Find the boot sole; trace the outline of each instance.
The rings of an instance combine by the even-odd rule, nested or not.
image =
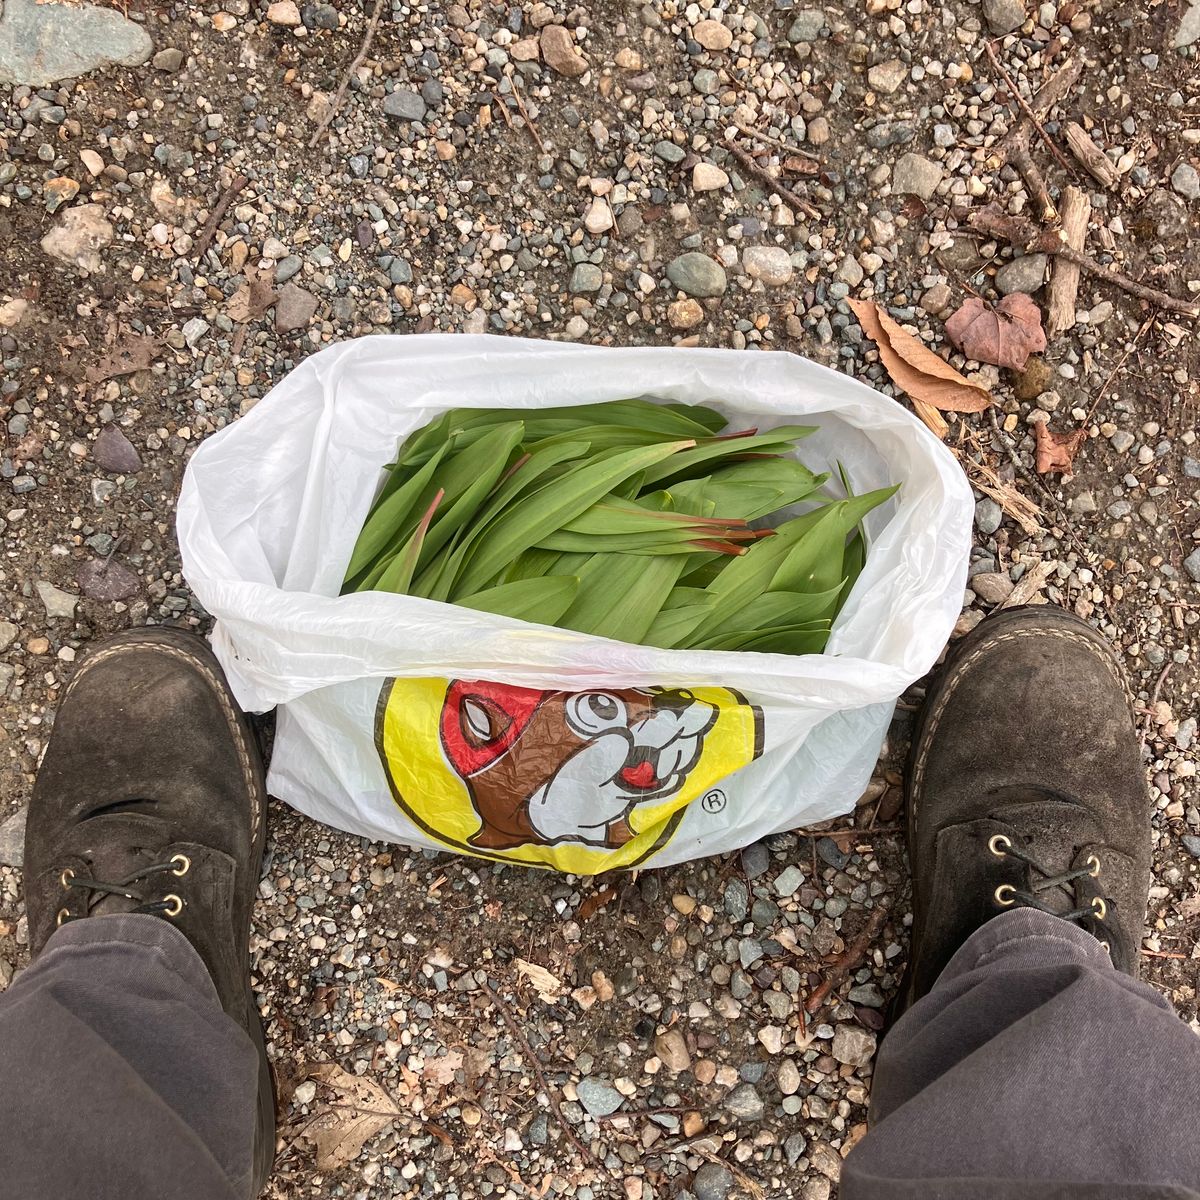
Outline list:
[[[1019,634],[1023,628],[1051,628],[1066,629],[1091,641],[1110,658],[1114,658],[1111,645],[1087,623],[1073,614],[1051,605],[1024,605],[990,615],[954,645],[944,661],[935,671],[913,731],[905,772],[906,847],[908,854],[911,874],[915,860],[914,849],[916,817],[913,789],[920,773],[923,750],[932,733],[930,722],[940,711],[942,701],[958,667],[982,645]],[[915,955],[910,947],[909,961],[899,987],[888,1008],[887,1025],[889,1029],[918,998],[909,994],[912,986],[912,965]],[[1128,700],[1128,686],[1118,666],[1116,671]]]
[[[266,785],[261,753],[255,734],[226,681],[223,670],[207,642],[201,635],[170,627],[155,626],[128,631],[104,642],[104,651],[143,644],[166,648],[181,655],[200,669],[214,690],[220,693],[232,718],[233,732],[241,739],[249,762],[254,784],[251,797],[255,821],[255,835],[247,871],[255,891],[261,872],[266,837]],[[244,929],[236,931],[246,949],[245,974],[245,1029],[257,1049],[259,1060],[256,1133],[253,1160],[253,1184],[255,1197],[262,1192],[271,1173],[275,1155],[276,1093],[273,1071],[266,1051],[265,1036],[250,978],[249,943],[253,906],[252,896]],[[79,665],[86,666],[86,656]]]

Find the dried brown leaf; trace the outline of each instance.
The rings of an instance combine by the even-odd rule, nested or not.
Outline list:
[[[616,897],[617,893],[614,887],[608,885],[584,898],[577,911],[577,919],[582,922],[589,919]]]
[[[251,272],[244,283],[236,290],[227,303],[226,312],[230,319],[239,323],[255,320],[262,316],[275,304],[276,298],[275,290],[267,278]]]
[[[454,1082],[456,1072],[464,1067],[464,1057],[461,1051],[455,1050],[449,1050],[446,1054],[436,1058],[426,1059],[422,1072],[422,1076],[425,1081],[439,1086],[448,1086]]]
[[[1078,429],[1069,433],[1055,433],[1049,429],[1048,422],[1035,424],[1036,456],[1035,466],[1039,474],[1058,472],[1068,479],[1073,473],[1073,460],[1086,438],[1086,430]]]
[[[126,331],[113,349],[106,354],[87,370],[87,380],[93,384],[146,369],[151,366],[161,347],[160,341],[153,336]]]
[[[546,968],[516,957],[512,962],[519,973],[530,982],[541,999],[550,1005],[556,1002],[566,989],[562,981]]]
[[[946,334],[970,359],[1016,370],[1022,370],[1031,354],[1045,350],[1046,344],[1040,309],[1030,297],[1022,293],[1015,293],[1006,297],[994,308],[978,297],[969,298],[946,322]]]
[[[919,415],[934,432],[943,438],[948,428],[943,420],[930,411],[978,412],[988,408],[992,399],[988,390],[970,382],[938,355],[906,332],[873,301],[848,300],[867,334],[877,343],[885,367],[893,382],[912,398]]]
[[[367,1142],[403,1115],[399,1106],[386,1089],[371,1079],[354,1075],[332,1062],[314,1065],[310,1075],[330,1088],[335,1097],[306,1128],[303,1136],[312,1141],[316,1150],[316,1165],[319,1171],[333,1171],[349,1164],[356,1158]]]

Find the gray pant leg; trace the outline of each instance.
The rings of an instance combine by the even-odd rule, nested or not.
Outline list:
[[[245,1200],[250,1196],[258,1075],[257,1053],[248,1035],[223,1012],[206,968],[184,936],[166,920],[150,915],[109,915],[68,924],[54,934],[42,955],[0,998],[0,1186],[4,1195],[36,1200],[82,1197],[98,1200]]]
[[[841,1200],[1044,1200],[1051,1197],[1066,1200],[1198,1200],[1200,1185],[1200,1041],[1155,990],[1114,970],[1100,944],[1073,924],[1023,908],[998,916],[972,935],[951,961],[931,992],[906,1013],[882,1043],[872,1084],[873,1126],[843,1164]]]

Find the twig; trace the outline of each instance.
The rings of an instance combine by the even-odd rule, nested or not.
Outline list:
[[[547,151],[536,126],[528,114],[521,97],[520,89],[514,82],[512,89],[519,110],[529,131],[542,155],[546,155]]]
[[[812,1015],[823,1006],[832,990],[864,959],[872,944],[881,932],[891,908],[886,904],[881,904],[873,910],[862,930],[830,968],[823,980],[808,997],[804,1006],[807,1014]]]
[[[1068,122],[1064,128],[1064,135],[1069,147],[1079,162],[1097,182],[1107,189],[1113,189],[1121,178],[1116,167],[1096,145],[1083,127],[1075,122]]]
[[[1069,174],[1071,170],[1071,165],[1047,133],[1038,117],[1027,101],[1022,97],[1018,88],[996,54],[992,44],[989,40],[985,45],[985,50],[992,64],[1000,74],[1014,99],[1057,160]]]
[[[1042,589],[1048,581],[1050,576],[1057,568],[1057,562],[1052,559],[1045,559],[1039,561],[1026,570],[1007,598],[1005,598],[997,608],[1002,609],[1021,606],[1030,602]]]
[[[1050,281],[1047,287],[1047,310],[1046,333],[1049,338],[1075,325],[1080,271],[1078,265],[1065,258],[1057,258],[1054,263]],[[1081,189],[1069,185],[1064,189],[1062,197],[1061,224],[1064,240],[1074,249],[1082,251],[1085,247],[1091,211],[1090,197]]]
[[[1191,954],[1179,952],[1157,951],[1143,947],[1140,951],[1141,954],[1146,956],[1164,959],[1171,959],[1186,960],[1191,958]]]
[[[904,833],[905,827],[898,825],[888,825],[884,826],[875,826],[868,829],[861,829],[857,828],[813,831],[799,830],[792,831],[796,836],[817,840],[824,837],[828,837],[832,840],[842,838],[869,839],[877,835],[890,835]]]
[[[613,1122],[621,1119],[647,1117],[666,1114],[681,1114],[697,1110],[695,1105],[687,1106],[665,1106],[619,1111],[610,1114],[598,1116],[594,1118],[598,1123]]]
[[[990,236],[1002,238],[1031,252],[1039,252],[1064,257],[1092,275],[1161,308],[1193,318],[1200,316],[1200,305],[1177,299],[1162,291],[1136,282],[1114,268],[1106,267],[1084,252],[1076,250],[1063,240],[1061,230],[1042,231],[1024,218],[1010,216],[993,204],[971,213],[968,219],[971,226]]]
[[[364,60],[372,42],[383,10],[384,0],[376,0],[376,5],[358,53],[343,76],[329,110],[318,124],[308,143],[310,149],[314,148],[333,120],[339,110],[352,77]]]
[[[790,189],[761,166],[744,150],[729,139],[723,143],[736,160],[751,174],[766,184],[793,208],[816,220],[823,220],[824,216],[818,208]]]
[[[773,146],[786,152],[817,162],[822,162],[821,158],[818,154],[808,151],[762,133],[746,125],[738,123],[737,127],[743,133],[762,143]]]
[[[1122,355],[1099,389],[1083,423],[1088,425],[1113,381],[1122,368],[1132,352],[1136,349],[1138,342],[1157,317],[1153,312],[1143,323]]]
[[[1043,118],[1061,101],[1074,86],[1082,72],[1083,62],[1080,57],[1069,61],[1047,79],[1034,96],[1030,106],[1034,115],[1039,119]],[[1011,145],[1023,132],[1027,136],[1032,127],[1032,122],[1023,111],[1017,123],[994,148],[989,158],[989,166],[995,169],[1005,162]]]
[[[552,1112],[567,1138],[585,1161],[598,1168],[603,1166],[589,1148],[580,1141],[563,1115],[557,1094],[550,1084],[539,1060],[506,1004],[488,984],[484,983],[480,986],[502,1018],[534,1073],[540,1088],[545,1093]]]
[[[197,263],[203,259],[225,214],[235,198],[246,186],[249,180],[246,175],[238,173],[218,200],[194,245],[194,251]]]
[[[1153,687],[1147,708],[1147,712],[1140,744],[1143,751],[1148,743],[1153,722],[1153,711],[1159,699],[1162,686],[1174,665],[1173,660],[1168,660],[1159,674]]]
[[[1059,212],[1050,195],[1049,189],[1041,172],[1034,162],[1029,147],[1029,130],[1025,127],[1013,142],[1008,156],[1011,163],[1019,172],[1040,208],[1043,221],[1050,223],[1058,220]]]
[[[748,1176],[734,1164],[719,1157],[716,1153],[701,1146],[697,1146],[696,1153],[710,1162],[721,1166],[732,1175],[744,1191],[754,1200],[764,1200],[766,1194],[763,1188],[754,1180]]]

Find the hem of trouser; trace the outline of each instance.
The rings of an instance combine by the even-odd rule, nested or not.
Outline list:
[[[166,919],[148,914],[123,913],[93,916],[68,922],[56,930],[38,956],[24,973],[25,978],[34,978],[47,963],[77,947],[91,949],[105,944],[122,945],[134,944],[161,952],[169,968],[183,979],[188,986],[220,1008],[220,1001],[214,982],[201,957],[184,934]]]
[[[1112,968],[1111,958],[1099,941],[1080,927],[1060,917],[1031,908],[1021,908],[996,915],[973,932],[949,961],[931,990],[987,964],[992,957],[1003,952],[1014,942],[1028,943],[1032,939],[1042,942],[1057,942],[1084,965],[1101,969]]]

